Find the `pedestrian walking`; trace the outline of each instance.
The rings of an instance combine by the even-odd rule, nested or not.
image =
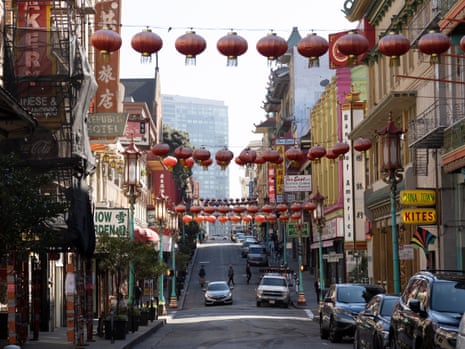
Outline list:
[[[320,281],[317,279],[316,278],[314,285],[317,298],[317,302],[321,301],[320,300],[320,295],[321,291],[320,286]]]
[[[246,270],[247,284],[249,284],[252,274],[251,272],[251,268],[249,263],[247,263],[246,266]]]
[[[206,273],[203,265],[201,265],[199,272],[199,282],[201,287],[203,288],[204,286]]]
[[[228,286],[232,287],[231,286],[231,283],[233,287],[235,285],[234,280],[234,271],[232,265],[229,265],[228,274]]]

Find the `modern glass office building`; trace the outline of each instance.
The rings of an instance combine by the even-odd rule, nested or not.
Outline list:
[[[199,192],[200,198],[211,199],[218,199],[229,198],[229,166],[224,171],[215,163],[215,153],[224,147],[229,145],[228,107],[222,101],[188,97],[173,95],[162,95],[162,117],[165,124],[175,129],[188,132],[192,146],[196,148],[203,146],[210,151],[213,164],[206,170],[200,166],[194,164],[193,171],[193,175],[199,184]]]

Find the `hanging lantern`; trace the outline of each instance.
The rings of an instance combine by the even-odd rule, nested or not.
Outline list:
[[[184,215],[182,218],[183,223],[187,224],[191,222],[193,219],[193,217],[189,215]]]
[[[276,211],[280,212],[281,213],[287,211],[288,211],[288,206],[286,204],[280,203],[282,204],[278,204],[276,207]]]
[[[202,211],[202,207],[198,205],[192,205],[190,208],[190,212],[195,215],[197,215]]]
[[[309,58],[308,63],[308,68],[315,67],[319,67],[319,58],[323,55],[328,51],[329,45],[327,40],[319,36],[314,33],[309,33],[306,37],[301,39],[297,45],[297,49],[300,54],[305,57]]]
[[[276,214],[272,213],[271,213],[266,216],[266,220],[271,223],[273,223],[277,221],[277,217]]]
[[[222,205],[218,207],[218,211],[222,214],[225,215],[230,212],[230,208],[228,206]]]
[[[362,152],[367,150],[371,148],[372,144],[371,140],[370,139],[362,138],[358,138],[358,139],[354,141],[354,145],[353,146],[355,150]]]
[[[254,163],[254,162],[256,158],[256,151],[253,150],[249,148],[245,148],[240,154],[239,157],[242,163],[245,164],[249,164]]]
[[[230,216],[229,219],[232,223],[239,223],[241,221],[241,217],[237,215],[232,215],[234,216]]]
[[[253,204],[254,205],[249,205],[247,208],[247,212],[252,215],[255,215],[258,211],[259,210],[258,206],[257,206]]]
[[[241,166],[245,165],[244,164],[240,158],[238,157],[237,156],[234,160],[237,165]]]
[[[291,220],[295,222],[296,222],[300,221],[302,216],[300,212],[293,212],[290,217]]]
[[[181,160],[181,164],[183,162],[183,166],[185,169],[193,167],[193,166],[195,162],[195,160],[191,157],[188,158],[183,161]]]
[[[218,165],[220,165],[220,166],[223,171],[229,164],[230,163],[234,156],[233,152],[224,147],[224,148],[217,151],[215,155],[215,159],[216,159]]]
[[[272,206],[268,204],[264,204],[266,205],[262,206],[261,211],[267,214],[272,213],[274,210],[273,206]]]
[[[256,47],[257,51],[262,55],[268,58],[269,64],[276,60],[287,52],[288,48],[287,42],[282,38],[276,35],[276,33],[271,32],[266,36],[262,38],[257,42]]]
[[[245,215],[242,217],[242,221],[248,224],[249,223],[252,221],[252,217],[249,215]]]
[[[264,159],[262,154],[258,154],[257,153],[256,158],[254,162],[255,164],[260,165],[264,164],[266,162],[265,159]]]
[[[312,160],[317,161],[322,157],[326,155],[326,149],[323,147],[319,145],[317,145],[310,148],[307,154],[307,157],[310,161],[309,155],[311,156]]]
[[[286,214],[282,213],[284,214],[280,214],[279,219],[280,221],[284,223],[288,222],[290,217],[289,216],[286,212]]]
[[[161,49],[163,45],[163,41],[157,34],[153,33],[150,29],[147,29],[133,36],[131,40],[131,46],[133,49],[141,54],[141,62],[151,62],[152,54],[157,53]]]
[[[122,44],[122,40],[120,34],[112,30],[108,29],[101,29],[94,32],[91,37],[91,42],[92,46],[99,50],[102,55],[108,55],[112,52],[116,51],[120,48]]]
[[[462,36],[462,37],[459,43],[460,47],[463,53],[464,51],[465,53],[465,36]]]
[[[277,162],[280,156],[280,153],[274,149],[267,149],[269,150],[265,150],[262,155],[263,157],[266,162],[275,163]]]
[[[350,149],[350,146],[345,142],[338,142],[331,148],[334,153],[338,156],[342,156],[347,153]]]
[[[163,162],[164,166],[167,167],[168,171],[172,171],[173,167],[176,166],[176,165],[178,161],[175,157],[171,156],[168,156],[164,158],[162,162]]]
[[[189,31],[175,40],[175,47],[178,52],[186,56],[185,61],[186,65],[196,65],[196,56],[204,51],[206,47],[206,42],[204,38],[197,34],[193,31]]]
[[[213,215],[209,215],[205,217],[205,221],[209,222],[210,223],[215,223],[216,221],[216,217]]]
[[[198,223],[200,224],[201,223],[205,221],[205,217],[201,215],[199,215],[195,217],[194,220]]]
[[[219,218],[218,216],[218,221],[222,224],[224,224],[228,222],[229,220],[229,218],[225,216],[220,216]]]
[[[295,147],[290,148],[286,150],[285,155],[286,159],[290,161],[290,166],[293,167],[297,167],[301,161],[305,158],[305,156],[301,149],[294,146]]]
[[[275,165],[281,165],[284,161],[284,159],[280,154],[279,157],[277,161],[276,160]]]
[[[227,66],[237,66],[237,57],[243,54],[247,51],[248,47],[247,41],[243,37],[239,36],[236,32],[229,32],[227,35],[219,39],[217,43],[217,48],[220,53],[227,57]]]
[[[166,156],[170,152],[170,148],[168,144],[164,143],[158,143],[160,144],[156,144],[152,147],[151,152],[155,155],[161,158]]]
[[[264,215],[258,214],[260,215],[256,215],[254,219],[255,221],[256,222],[261,224],[265,222],[266,222],[266,217]]]
[[[303,209],[311,213],[312,212],[317,208],[315,207],[317,207],[315,203],[311,201],[306,201],[303,205]]]
[[[369,43],[368,39],[364,36],[353,31],[348,32],[350,33],[344,35],[340,37],[336,40],[335,45],[340,52],[348,57],[348,65],[353,66],[357,64],[358,56],[367,52],[369,48]]]
[[[241,205],[233,207],[233,212],[237,213],[235,214],[240,214],[246,211],[246,208],[243,206],[239,206]]]
[[[338,155],[334,153],[335,152],[331,149],[328,149],[325,156],[327,156],[325,157],[331,160],[335,160],[334,159],[338,158]],[[308,160],[310,160],[308,156],[307,155]],[[313,157],[312,160],[315,160]]]
[[[292,204],[291,203],[290,210],[293,212],[301,212],[303,209],[303,205],[300,203],[296,202]]]
[[[381,38],[378,43],[378,48],[381,53],[386,56],[390,57],[390,66],[400,66],[400,56],[408,52],[410,48],[410,44],[409,40],[402,35],[394,33],[393,31]]]
[[[192,156],[196,162],[200,165],[202,165],[202,161],[203,162],[209,159],[210,159],[211,154],[204,146],[200,146],[202,147],[193,150],[192,155]]]
[[[208,170],[208,167],[212,165],[213,161],[211,158],[208,159],[200,161],[200,164],[204,170]]]
[[[418,48],[420,52],[430,55],[430,64],[436,64],[440,63],[440,55],[445,52],[450,48],[451,44],[450,38],[446,35],[439,32],[431,31],[424,35],[419,39],[418,44]]]
[[[214,213],[217,210],[212,206],[205,206],[203,210],[204,210],[204,212],[210,215]]]
[[[179,214],[184,214],[186,211],[187,210],[185,205],[181,203],[179,204],[175,207],[175,212]]]

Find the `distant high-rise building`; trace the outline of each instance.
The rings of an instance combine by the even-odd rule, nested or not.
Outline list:
[[[229,145],[228,107],[222,101],[188,97],[173,95],[162,95],[162,118],[164,123],[172,128],[187,132],[189,136],[191,144],[196,148],[203,146],[210,151],[213,164],[206,170],[200,166],[194,164],[193,171],[193,175],[199,184],[199,192],[200,198],[211,199],[218,199],[229,198],[229,166],[224,171],[215,163],[215,152]]]

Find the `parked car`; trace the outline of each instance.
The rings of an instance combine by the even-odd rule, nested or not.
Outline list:
[[[271,305],[280,305],[288,308],[290,301],[290,294],[289,285],[286,277],[279,274],[271,273],[263,275],[260,281],[256,290],[256,303],[257,307],[260,307],[262,303],[267,303]]]
[[[385,293],[385,289],[379,285],[359,284],[350,283],[348,284],[334,284],[330,286],[319,308],[320,324],[320,337],[323,339],[328,339],[332,342],[340,342],[344,336],[349,336],[353,337],[355,332],[356,318],[366,305],[375,295]]]
[[[461,271],[449,271],[421,271],[411,277],[401,295],[398,303],[394,308],[391,319],[389,336],[391,348],[455,348],[460,320],[465,310],[465,274]]]
[[[398,296],[379,294],[373,297],[362,311],[358,315],[356,319],[356,327],[354,337],[354,349],[364,348],[373,349],[381,349],[388,348],[389,344],[389,330],[391,315],[395,305],[399,300]]]
[[[204,299],[205,305],[226,304],[232,304],[233,302],[232,289],[228,285],[226,281],[213,281],[208,283],[206,288],[204,290]]]
[[[257,244],[250,244],[248,250],[247,257],[247,261],[250,265],[267,266],[268,266],[268,257],[266,249],[264,246]]]
[[[256,240],[252,238],[248,238],[242,243],[241,252],[241,256],[244,258],[246,258],[249,250],[249,246],[253,244],[257,244],[257,242]]]

